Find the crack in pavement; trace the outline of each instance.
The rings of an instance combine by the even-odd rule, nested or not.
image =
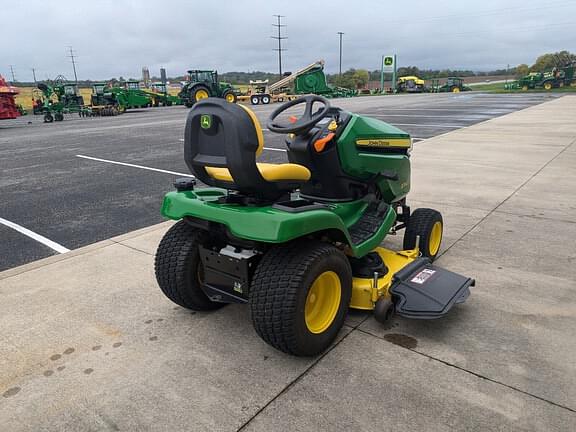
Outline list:
[[[417,350],[416,349],[395,345],[401,348],[406,349],[427,358],[467,373],[490,382],[500,385],[512,390],[534,398],[576,414],[576,409],[574,409],[542,397],[497,380],[454,364],[448,362]],[[384,341],[388,343],[392,343],[379,336],[373,334],[359,328],[354,329],[362,333]]]
[[[243,430],[259,415],[269,406],[285,393],[293,387],[299,382],[324,358],[337,347],[356,330],[359,330],[359,326],[365,322],[370,317],[366,316],[355,326],[353,326],[351,331],[345,335],[338,341],[315,359],[304,371],[286,385],[283,389],[260,408],[246,421],[236,430],[239,432]]]
[[[560,151],[553,157],[542,166],[533,174],[525,181],[520,185],[502,201],[490,211],[448,247],[444,251],[437,256],[440,257],[444,255],[465,237],[469,234],[474,230],[488,218],[493,214],[498,211],[498,209],[514,196],[515,194],[532,180],[554,161],[576,143],[576,139],[568,144]]]

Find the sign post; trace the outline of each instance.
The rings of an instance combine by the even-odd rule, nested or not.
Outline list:
[[[396,55],[382,55],[381,78],[381,91],[384,92],[384,73],[392,73],[392,87],[395,92],[396,84]]]

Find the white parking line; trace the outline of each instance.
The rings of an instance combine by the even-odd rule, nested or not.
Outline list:
[[[458,129],[463,128],[467,125],[449,125],[429,124],[421,124],[401,123],[391,123],[392,125],[397,126],[403,126],[424,127],[445,128],[449,128]]]
[[[272,148],[268,147],[264,147],[264,150],[276,151],[283,152],[287,152],[287,150],[285,149]]]
[[[450,120],[454,120],[469,121],[469,119],[459,118],[450,117],[449,115],[444,115],[440,114],[436,115],[424,115],[416,113],[414,114],[379,114],[369,115],[372,117],[406,117],[429,118],[449,118]],[[480,114],[470,113],[471,115],[480,116],[484,118],[490,118],[490,116],[485,114]]]
[[[71,251],[63,246],[57,243],[50,240],[45,237],[17,224],[2,218],[0,218],[0,223],[21,233],[41,243],[59,253],[65,253]]]
[[[133,164],[115,161],[82,155],[76,155],[76,157],[101,162],[119,165],[124,166],[158,172],[176,175],[186,177],[195,178],[195,176],[188,174],[171,171],[155,168],[149,167]]]

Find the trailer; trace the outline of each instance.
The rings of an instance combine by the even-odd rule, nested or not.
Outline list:
[[[238,100],[242,102],[249,102],[253,105],[263,104],[266,105],[271,103],[282,102],[292,100],[297,98],[297,96],[280,90],[280,92],[271,90],[271,86],[268,84],[270,80],[250,80],[247,94],[238,96]]]

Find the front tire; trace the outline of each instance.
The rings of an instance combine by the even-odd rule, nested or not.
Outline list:
[[[350,301],[352,288],[352,274],[349,262],[345,255],[333,245],[316,241],[304,241],[275,247],[267,252],[259,263],[252,282],[249,301],[253,325],[256,331],[264,341],[280,351],[299,356],[310,356],[318,354],[327,349],[334,340],[343,325]]]
[[[251,96],[250,101],[252,105],[258,105],[260,102],[260,98],[257,96]]]
[[[433,262],[439,253],[443,232],[443,220],[441,214],[435,210],[427,208],[418,208],[410,215],[404,236],[403,243],[404,250],[414,249],[418,245],[422,255],[429,258]]]
[[[199,246],[205,239],[206,233],[187,224],[185,220],[181,220],[166,232],[158,247],[155,259],[155,273],[158,284],[165,295],[172,301],[182,307],[198,311],[204,311],[217,309],[225,305],[225,303],[211,302],[202,289],[201,282],[203,271],[199,253]]]
[[[228,90],[224,92],[223,97],[227,102],[232,103],[236,103],[237,101],[237,97],[235,93],[231,90]]]

